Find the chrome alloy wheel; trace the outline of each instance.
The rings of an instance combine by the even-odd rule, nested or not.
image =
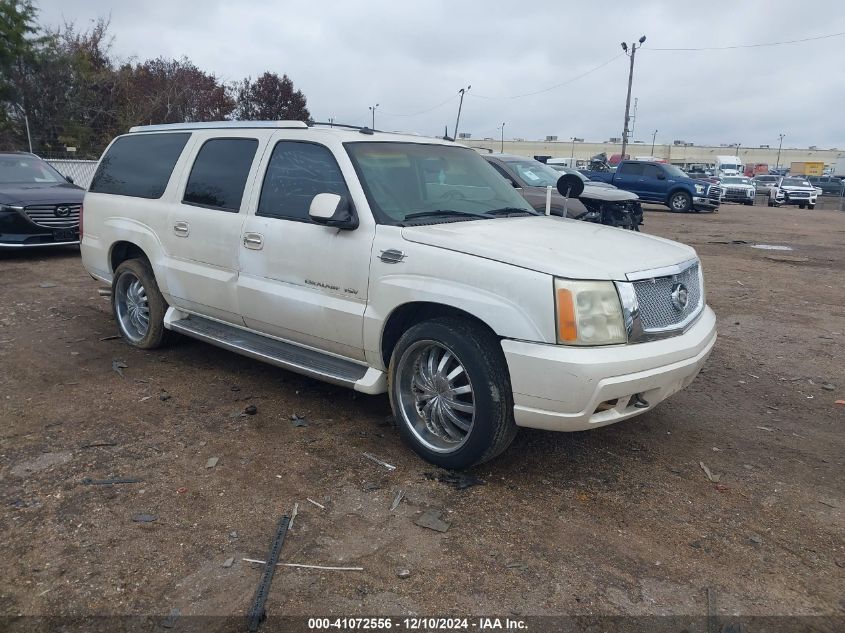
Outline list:
[[[146,291],[140,280],[132,273],[127,271],[120,276],[115,291],[115,309],[120,329],[127,338],[134,342],[141,341],[147,335],[150,325],[150,311]]]
[[[442,453],[451,453],[461,448],[468,438],[473,425],[475,413],[475,401],[472,383],[464,366],[455,354],[443,344],[430,340],[420,340],[405,350],[398,362],[397,383],[394,387],[394,395],[404,422],[420,442],[430,450]]]

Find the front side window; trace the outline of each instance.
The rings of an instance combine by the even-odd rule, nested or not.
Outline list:
[[[183,203],[228,211],[239,212],[247,179],[258,145],[257,139],[227,138],[209,139],[205,142],[196,157],[186,187],[183,199]]]
[[[332,193],[348,197],[348,190],[340,169],[332,153],[327,147],[313,143],[290,141],[280,141],[275,146],[265,175],[258,207],[257,215],[309,222],[309,210],[313,198],[319,193]]]
[[[446,145],[396,142],[363,142],[349,142],[345,146],[355,167],[377,222],[384,224],[402,225],[411,222],[433,222],[439,218],[462,219],[481,219],[495,217],[496,212],[508,213],[514,211],[535,215],[534,211],[508,181],[501,177],[497,171],[472,149]]]
[[[643,165],[643,173],[646,178],[653,179],[658,179],[664,173],[662,169],[653,165]]]
[[[160,133],[156,134],[134,134],[120,137],[112,144],[103,157],[89,187],[91,192],[155,199],[162,196],[167,186],[174,167],[191,135],[190,133]]]

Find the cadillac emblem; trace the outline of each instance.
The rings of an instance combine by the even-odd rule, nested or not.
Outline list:
[[[672,288],[671,295],[671,302],[674,308],[679,311],[683,311],[686,307],[688,303],[688,288],[682,283],[675,283]]]

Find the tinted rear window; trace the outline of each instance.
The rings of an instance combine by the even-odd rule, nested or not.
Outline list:
[[[113,143],[101,161],[90,187],[91,192],[155,199],[160,198],[166,188],[174,167],[185,145],[190,137],[190,133],[166,133],[164,134],[146,134],[125,136],[118,139]]]
[[[185,191],[183,202],[190,204],[237,212],[240,208],[247,178],[259,143],[256,139],[221,138],[205,141],[196,158]]]

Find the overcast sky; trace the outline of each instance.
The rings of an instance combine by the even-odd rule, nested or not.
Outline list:
[[[632,97],[639,98],[633,138],[649,141],[657,128],[657,143],[681,139],[698,144],[740,143],[746,147],[777,144],[779,132],[786,134],[783,147],[845,148],[845,63],[845,36],[787,45],[712,51],[662,51],[657,49],[712,47],[767,43],[845,32],[845,1],[819,0],[803,5],[792,0],[744,1],[603,0],[598,2],[467,0],[361,0],[328,2],[317,0],[40,0],[41,22],[52,25],[71,20],[83,28],[98,16],[110,17],[115,53],[119,58],[189,57],[197,66],[228,82],[268,70],[288,74],[305,96],[314,119],[369,125],[369,107],[377,102],[376,128],[442,134],[445,125],[454,130],[459,88],[472,84],[463,105],[460,129],[476,137],[499,137],[498,127],[505,121],[505,138],[583,137],[596,142],[622,135],[628,64],[619,44],[648,36],[637,56]]]

